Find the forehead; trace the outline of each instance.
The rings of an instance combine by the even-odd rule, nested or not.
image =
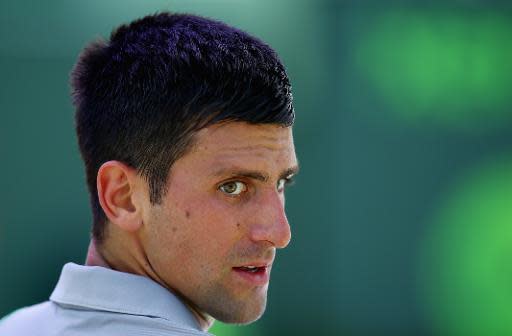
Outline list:
[[[243,122],[230,122],[210,126],[199,131],[196,136],[196,150],[209,150],[229,154],[230,152],[259,151],[272,151],[289,150],[294,149],[292,131],[291,127],[283,127],[279,125],[269,124],[250,124]]]
[[[175,164],[179,165],[183,161],[196,166],[206,166],[212,169],[216,169],[223,166],[237,166],[237,168],[259,168],[268,170],[274,168],[280,170],[295,167],[297,163],[291,127],[287,127],[271,124],[250,124],[243,122],[229,122],[210,126],[197,132],[195,136],[195,143],[192,150]]]

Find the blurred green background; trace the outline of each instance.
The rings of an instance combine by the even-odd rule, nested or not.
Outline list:
[[[0,169],[1,173],[0,204],[0,317],[17,308],[48,299],[64,262],[84,262],[91,219],[82,166],[74,135],[72,106],[69,97],[68,75],[81,48],[91,39],[108,35],[115,26],[161,10],[195,13],[219,19],[261,37],[277,50],[288,69],[293,84],[297,117],[295,132],[297,150],[302,167],[298,182],[288,193],[287,208],[293,232],[292,245],[280,252],[273,273],[267,312],[259,322],[242,327],[217,324],[211,331],[218,335],[512,335],[512,81],[512,8],[507,1],[379,1],[289,0],[75,1],[4,1],[0,1]]]

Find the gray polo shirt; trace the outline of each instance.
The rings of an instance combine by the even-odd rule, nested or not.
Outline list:
[[[87,335],[106,336],[187,335],[212,335],[200,330],[198,322],[186,306],[175,296],[163,287],[146,277],[120,272],[98,266],[84,266],[69,263],[64,266],[58,283],[49,301],[19,310],[0,321],[0,336],[61,336],[83,336]]]

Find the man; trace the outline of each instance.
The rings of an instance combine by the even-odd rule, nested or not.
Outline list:
[[[76,108],[76,127],[79,145],[85,166],[93,213],[92,238],[85,266],[70,263],[64,266],[60,279],[49,301],[17,311],[0,323],[0,335],[204,335],[215,319],[228,323],[249,323],[259,318],[265,310],[269,277],[276,250],[284,247],[290,242],[290,229],[284,210],[284,189],[298,169],[291,129],[294,119],[290,84],[283,66],[272,48],[248,34],[219,22],[197,16],[162,13],[143,18],[115,30],[108,41],[95,41],[81,54],[72,74],[73,101]]]

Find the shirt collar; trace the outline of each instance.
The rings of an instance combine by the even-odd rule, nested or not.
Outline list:
[[[117,271],[97,266],[84,266],[73,263],[67,263],[63,268],[58,283],[49,299],[56,303],[77,308],[97,310],[163,318],[181,326],[187,327],[194,330],[200,330],[198,322],[187,307],[174,295],[165,288],[146,277]]]

